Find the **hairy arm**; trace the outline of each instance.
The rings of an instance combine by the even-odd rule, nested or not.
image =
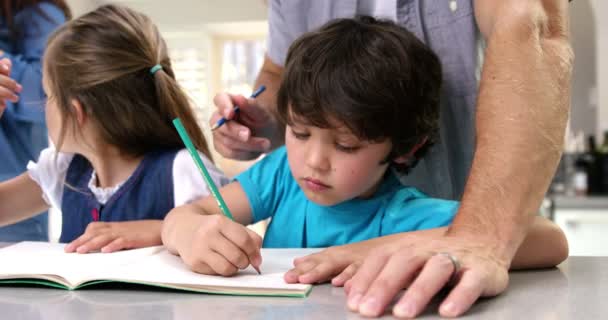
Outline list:
[[[284,136],[285,128],[277,120],[277,95],[281,82],[281,78],[283,70],[282,66],[276,64],[266,55],[261,69],[255,82],[255,89],[262,85],[266,85],[266,92],[256,99],[259,105],[272,115],[270,121],[274,123],[268,127],[269,132],[261,133],[262,136],[270,137],[271,145],[270,151],[284,144]]]
[[[462,200],[462,204],[453,224],[448,231],[448,235],[477,238],[483,237],[500,259],[506,262],[511,260],[525,237],[533,217],[539,207],[561,155],[565,128],[569,114],[570,83],[573,55],[569,42],[567,0],[475,0],[475,11],[479,27],[488,43],[485,55],[477,106],[476,121],[477,146],[471,171]]]

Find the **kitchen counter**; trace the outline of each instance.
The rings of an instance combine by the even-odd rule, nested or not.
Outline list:
[[[578,209],[601,210],[605,210],[608,212],[608,196],[586,196],[582,197],[568,196],[551,196],[550,199],[554,202],[553,204],[556,209]]]
[[[146,290],[142,287],[91,289],[75,291],[33,287],[12,287],[0,286],[0,307],[3,319],[110,319],[114,320],[127,319],[259,319],[316,319],[320,320],[363,319],[345,308],[345,296],[342,288],[335,288],[330,285],[320,285],[314,287],[309,298],[286,298],[246,297],[207,295],[155,290]],[[608,313],[608,257],[570,257],[566,262],[552,269],[514,272],[510,273],[510,289],[499,297],[478,301],[464,319],[603,319]],[[420,318],[427,319],[436,319],[436,303]]]

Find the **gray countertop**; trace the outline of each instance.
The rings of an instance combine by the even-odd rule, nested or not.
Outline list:
[[[358,315],[348,312],[345,307],[345,296],[342,288],[334,288],[329,285],[315,286],[309,298],[279,298],[223,296],[149,290],[138,287],[126,290],[108,288],[102,289],[88,289],[70,292],[58,289],[25,287],[0,287],[0,317],[4,319],[112,319],[219,319],[360,319]],[[571,257],[556,269],[512,272],[510,286],[507,292],[495,298],[482,300],[476,303],[472,310],[463,318],[468,319],[598,319],[605,318],[608,312],[608,257]],[[439,318],[435,315],[437,305],[435,304],[420,318],[427,319]]]
[[[605,210],[608,212],[608,196],[587,196],[583,197],[569,196],[552,196],[548,198],[554,202],[555,209],[571,209],[594,210]]]

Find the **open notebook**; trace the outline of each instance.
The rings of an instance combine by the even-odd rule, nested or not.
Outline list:
[[[251,266],[232,277],[210,276],[198,274],[189,270],[179,257],[173,255],[161,246],[109,253],[92,253],[86,254],[64,253],[64,244],[41,242],[22,242],[11,246],[0,249],[0,284],[21,283],[38,284],[72,290],[101,283],[112,282],[133,283],[196,292],[220,294],[304,297],[311,291],[311,285],[297,284],[286,284],[283,279],[283,274],[290,269],[294,258],[314,252],[316,250],[288,249],[262,249],[263,262],[261,266],[262,275],[258,275]]]

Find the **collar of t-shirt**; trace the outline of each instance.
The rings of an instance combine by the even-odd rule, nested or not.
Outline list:
[[[371,198],[364,199],[358,198],[353,199],[331,206],[324,206],[325,209],[337,213],[341,212],[346,213],[364,212],[375,213],[379,207],[393,195],[397,191],[404,187],[392,171],[387,172],[387,173],[378,189]]]

